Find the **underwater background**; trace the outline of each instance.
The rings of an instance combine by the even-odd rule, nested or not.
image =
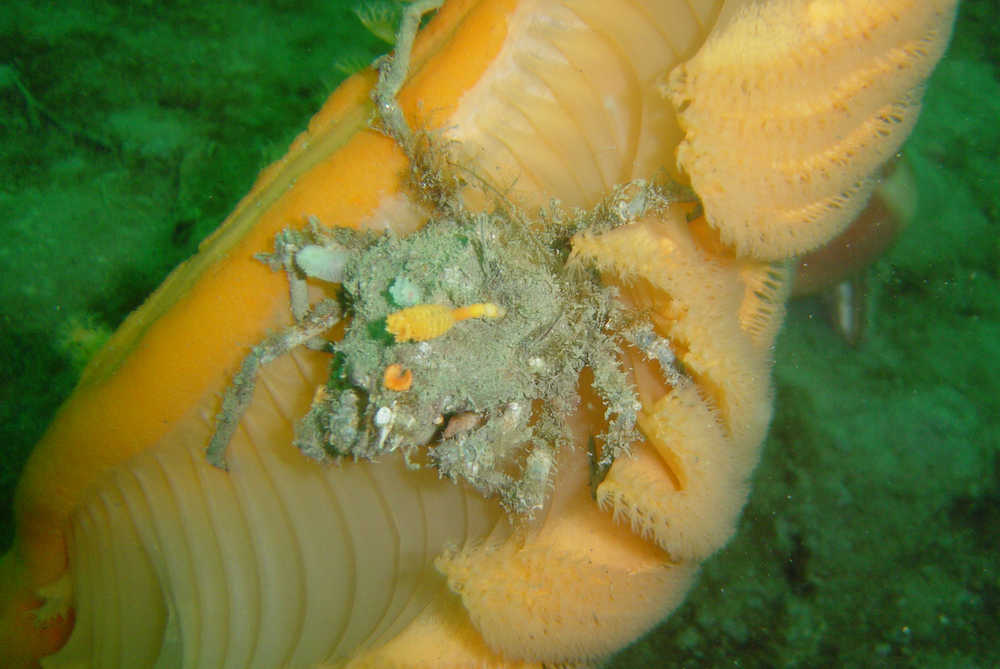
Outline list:
[[[869,271],[869,322],[864,341],[852,348],[830,328],[821,299],[794,301],[776,351],[776,413],[737,537],[708,562],[686,603],[667,622],[611,660],[609,667],[1000,667],[1000,259],[1000,0],[965,0],[960,7],[953,44],[930,82],[920,123],[903,151],[921,191],[917,217],[892,250]],[[11,496],[24,461],[91,355],[129,312],[230,212],[264,166],[279,157],[341,79],[389,48],[392,25],[359,18],[355,2],[275,0],[255,3],[6,1],[0,9],[0,548],[11,542]]]

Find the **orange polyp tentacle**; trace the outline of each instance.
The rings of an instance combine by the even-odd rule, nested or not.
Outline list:
[[[493,303],[489,302],[487,303],[477,303],[455,309],[450,313],[455,321],[459,321],[474,318],[484,318],[493,319],[502,317],[505,314],[503,308]]]

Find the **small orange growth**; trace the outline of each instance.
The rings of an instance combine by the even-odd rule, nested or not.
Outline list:
[[[411,387],[413,378],[410,370],[404,368],[398,363],[393,363],[386,367],[384,374],[383,383],[387,389],[402,392],[406,391]]]
[[[397,342],[416,341],[426,341],[443,335],[457,322],[472,318],[485,318],[494,319],[502,317],[506,312],[503,308],[493,303],[478,303],[455,309],[439,304],[429,304],[417,305],[394,312],[387,317],[386,328],[395,338]]]

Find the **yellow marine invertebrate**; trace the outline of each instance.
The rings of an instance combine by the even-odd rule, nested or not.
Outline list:
[[[494,303],[479,303],[453,309],[443,305],[432,304],[412,306],[392,313],[387,316],[386,330],[399,342],[412,341],[426,341],[443,335],[456,323],[466,319],[477,318],[494,319],[503,317],[505,310]]]
[[[452,0],[414,38],[422,15],[440,3],[423,0],[406,12],[394,56],[347,81],[223,226],[114,336],[33,455],[18,493],[18,547],[3,563],[4,639],[25,639],[18,660],[52,649],[18,628],[38,589],[70,575],[76,625],[48,666],[314,666],[429,667],[578,665],[598,662],[648,629],[681,601],[703,559],[724,544],[733,531],[770,416],[770,355],[789,282],[788,257],[838,227],[812,215],[767,226],[769,208],[852,208],[877,161],[906,133],[874,133],[846,152],[826,132],[844,108],[846,137],[874,112],[902,104],[904,122],[945,37],[954,3],[847,3],[848,21],[838,0],[739,2],[671,0]],[[766,117],[752,115],[775,61],[791,50],[806,55],[797,73],[840,95],[798,125],[794,149],[784,149]],[[811,109],[810,91],[774,81],[779,110]],[[897,81],[883,54],[915,38],[922,44]],[[711,149],[714,126],[744,149],[738,160]],[[859,70],[852,44],[872,49]],[[831,52],[828,62],[810,59],[813,48]]]
[[[703,204],[708,222],[739,252],[773,260],[811,250],[846,228],[867,201],[880,166],[896,153],[919,115],[924,82],[946,47],[955,3],[950,0],[912,0],[874,4],[861,0],[829,2],[776,1],[769,3],[750,3],[726,30],[713,35],[695,57],[672,71],[664,89],[678,109],[685,136],[678,149],[678,164],[688,175]]]

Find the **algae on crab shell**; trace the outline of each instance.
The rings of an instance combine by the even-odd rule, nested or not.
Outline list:
[[[604,404],[607,428],[590,439],[595,484],[635,439],[639,400],[621,362],[625,342],[656,359],[671,378],[680,379],[668,342],[655,335],[650,324],[619,301],[616,289],[602,284],[598,272],[570,254],[573,235],[618,227],[675,204],[678,190],[638,181],[621,186],[591,212],[566,213],[553,206],[542,220],[532,220],[507,202],[490,213],[467,212],[457,194],[441,203],[442,190],[423,195],[437,210],[419,230],[405,236],[329,228],[314,220],[304,230],[287,230],[276,237],[274,253],[259,256],[275,270],[285,269],[290,284],[296,324],[255,347],[227,392],[207,457],[223,467],[222,451],[250,396],[258,367],[294,346],[309,345],[331,353],[331,376],[297,425],[295,445],[306,455],[321,461],[344,457],[372,460],[399,449],[412,467],[431,466],[452,480],[466,482],[484,495],[497,497],[516,516],[530,516],[544,505],[558,451],[572,440],[568,419],[579,407],[578,384],[583,367],[591,368],[591,385]],[[472,319],[438,324],[419,336],[403,336],[393,323],[399,316],[449,318],[451,312],[466,312]],[[326,300],[314,305],[305,304],[304,279],[336,280],[340,308]],[[341,340],[322,341],[317,324],[334,314],[346,323]],[[445,175],[426,176],[417,172],[413,183],[450,183]],[[403,389],[385,382],[389,372],[408,375]],[[413,302],[418,294],[423,304],[398,310],[401,301]]]

